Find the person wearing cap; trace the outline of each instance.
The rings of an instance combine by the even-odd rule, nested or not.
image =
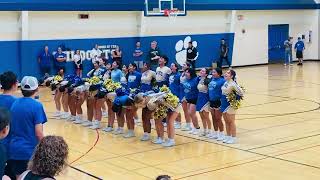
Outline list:
[[[23,97],[16,100],[13,104],[11,108],[12,116],[12,120],[10,124],[10,141],[8,144],[9,153],[8,154],[8,158],[13,172],[17,178],[27,169],[27,165],[38,142],[44,137],[43,132],[43,124],[47,122],[47,118],[42,104],[34,98],[38,91],[38,82],[36,78],[29,76],[25,76],[21,82],[21,89]]]
[[[192,66],[192,68],[195,68],[195,63],[197,62],[195,62],[198,56],[198,52],[196,48],[193,46],[193,42],[191,40],[188,44],[187,53],[187,63],[190,63]]]

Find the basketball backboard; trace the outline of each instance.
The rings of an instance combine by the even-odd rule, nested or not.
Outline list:
[[[186,10],[185,1],[187,0],[145,0],[145,16],[165,16],[165,10],[174,10],[176,11],[178,16],[185,16],[186,14]]]

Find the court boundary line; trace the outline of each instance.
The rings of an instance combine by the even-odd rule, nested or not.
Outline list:
[[[82,170],[73,166],[69,165],[69,167],[77,171],[87,175],[88,176],[89,176],[98,180],[103,180],[103,179],[92,174]]]

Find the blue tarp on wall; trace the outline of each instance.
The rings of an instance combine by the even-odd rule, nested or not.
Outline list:
[[[142,11],[145,9],[144,0],[62,0],[58,1],[48,0],[0,0],[0,10],[21,10],[44,11],[55,11],[62,10],[73,11],[84,10],[91,11],[89,10],[96,11]],[[187,10],[232,10],[230,9],[239,10],[243,10],[250,9],[254,10],[271,9],[315,9],[320,7],[313,0],[186,0],[186,4]]]
[[[234,33],[224,33],[220,34],[205,34],[187,35],[165,36],[139,37],[117,38],[94,39],[62,40],[50,40],[28,41],[4,41],[0,42],[1,55],[0,66],[0,73],[9,70],[14,71],[20,78],[26,75],[30,75],[40,77],[40,69],[37,60],[37,56],[42,49],[44,45],[48,45],[51,51],[56,50],[58,46],[63,44],[67,49],[72,50],[66,52],[70,60],[72,52],[77,49],[81,50],[83,56],[88,58],[90,50],[97,44],[104,46],[102,49],[109,53],[113,49],[118,45],[120,46],[123,52],[123,63],[128,64],[133,61],[132,55],[134,50],[136,41],[140,40],[142,45],[142,49],[146,54],[150,47],[150,42],[156,40],[162,53],[168,56],[170,60],[169,63],[178,61],[181,65],[181,57],[187,53],[182,46],[176,46],[178,42],[189,42],[191,40],[196,42],[199,53],[197,64],[198,67],[211,67],[211,63],[219,58],[219,45],[222,38],[226,39],[230,48],[229,57],[232,57],[234,37]],[[70,61],[67,64],[66,74],[75,73],[74,66],[74,62]],[[88,59],[84,61],[84,73],[88,72],[91,68],[92,62]],[[52,74],[55,74],[52,62],[52,64]]]

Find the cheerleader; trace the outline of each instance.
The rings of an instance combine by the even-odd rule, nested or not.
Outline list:
[[[61,85],[58,85],[62,82],[64,75],[63,70],[61,69],[58,74],[57,77],[59,76],[62,79],[60,80],[54,80],[51,84],[51,90],[54,91],[55,91],[54,94],[54,99],[56,108],[56,112],[53,115],[54,118],[58,119],[65,113],[61,112],[61,103],[62,95],[63,93],[59,91],[59,86]]]
[[[75,64],[76,68],[76,75],[81,78],[82,76],[82,72],[83,68],[81,55],[80,54],[80,50],[76,50],[74,56],[73,55],[73,60]]]
[[[157,67],[156,72],[156,78],[157,84],[159,88],[163,86],[164,85],[168,86],[168,83],[169,77],[171,73],[171,69],[168,67],[166,65],[168,61],[169,60],[167,56],[161,56],[159,60],[159,67]]]
[[[234,91],[236,92],[237,96],[243,96],[243,91],[236,81],[236,72],[233,70],[229,70],[225,73],[224,77],[226,81],[222,87],[221,106],[220,110],[223,114],[223,117],[225,121],[226,125],[227,135],[224,139],[223,142],[228,144],[232,144],[236,143],[236,131],[235,118],[236,110],[232,107],[228,101],[227,97],[230,93],[234,93]]]
[[[81,83],[82,85],[75,87],[74,91],[75,91],[76,100],[75,104],[76,110],[76,120],[73,122],[76,124],[82,124],[84,122],[83,119],[83,113],[82,106],[85,100],[85,91],[88,89],[85,84],[82,84],[83,82]]]
[[[153,88],[154,83],[152,82],[155,82],[156,78],[156,73],[150,69],[150,64],[146,63],[144,63],[142,76],[141,79],[141,86],[140,88],[142,92],[147,92],[152,90]]]
[[[209,136],[210,139],[216,139],[221,142],[224,138],[224,126],[222,120],[222,114],[220,110],[221,103],[220,99],[222,93],[221,88],[225,82],[224,78],[220,76],[222,76],[222,71],[220,68],[216,68],[212,70],[212,79],[210,83],[209,84],[209,95],[211,112],[213,123],[214,130],[213,131]]]
[[[131,63],[130,65],[129,63],[128,69],[129,73],[128,74],[128,89],[129,91],[134,89],[138,90],[140,88],[141,80],[141,73],[137,71],[137,65],[133,63]],[[137,108],[134,107],[136,106],[127,106],[126,111],[126,119],[128,131],[128,133],[123,137],[127,138],[134,137],[134,131],[135,121],[137,121]]]
[[[182,100],[182,96],[180,94],[180,79],[181,75],[179,71],[178,70],[178,64],[174,63],[172,63],[170,68],[172,72],[169,78],[169,86],[170,90],[174,95],[178,96],[180,101]],[[179,115],[177,119],[174,123],[175,130],[176,129],[180,129],[181,127],[181,113],[179,113]]]
[[[108,108],[108,122],[107,127],[104,128],[103,131],[108,132],[112,132],[115,118],[115,114],[112,110],[112,101],[114,97],[114,95],[110,94],[108,94],[106,100]],[[114,61],[112,64],[112,69],[110,75],[112,81],[115,82],[120,82],[122,77],[124,77],[122,71],[118,68],[120,67],[120,63],[118,61]],[[116,134],[123,134],[123,126],[119,126],[118,127],[114,132]],[[118,124],[119,125],[119,121]],[[121,119],[120,120],[121,122]]]
[[[144,63],[142,76],[141,79],[141,88],[140,86],[141,91],[145,93],[147,92],[151,92],[153,88],[154,83],[156,78],[156,74],[154,71],[150,70],[150,64],[146,63]],[[142,121],[144,133],[140,140],[143,141],[148,141],[150,140],[151,126],[151,119],[153,118],[152,113],[147,107],[143,107],[142,110]]]
[[[179,101],[177,97],[177,104],[175,108],[167,103],[165,98],[168,94],[168,92],[159,92],[161,93],[142,94],[138,94],[134,99],[134,101],[136,105],[136,107],[143,108],[148,108],[149,111],[154,112],[160,108],[162,105],[165,109],[169,109],[168,110],[166,114],[166,119],[168,119],[167,131],[168,135],[168,138],[165,142],[164,137],[164,127],[162,121],[163,117],[160,117],[156,119],[156,124],[157,138],[155,138],[152,142],[155,144],[162,144],[162,146],[166,147],[170,147],[175,145],[174,135],[175,135],[174,125],[174,121],[178,116],[181,106],[182,105],[178,104]],[[175,95],[170,94],[173,96]]]
[[[189,133],[194,135],[198,135],[199,133],[200,127],[198,123],[198,119],[196,113],[196,107],[198,96],[198,89],[197,87],[199,82],[199,78],[198,78],[194,69],[190,68],[185,71],[185,75],[187,79],[187,80],[184,84],[184,89],[185,97],[187,102],[188,116],[190,116],[192,120],[193,124],[193,128]]]
[[[98,111],[96,107],[97,103],[96,96],[100,87],[100,84],[90,85],[89,90],[86,94],[87,110],[87,114],[88,120],[85,121],[81,124],[84,126],[91,126],[88,128],[93,129],[99,129],[100,127],[101,115],[99,114],[102,114],[101,109],[101,105],[99,110]],[[87,77],[91,78],[95,76],[95,77],[102,78],[103,74],[104,74],[104,70],[100,68],[99,61],[95,61],[93,65],[94,65],[94,69],[91,70],[87,75]],[[95,116],[96,120],[92,120]]]
[[[181,73],[180,80],[180,93],[182,106],[184,114],[184,115],[186,122],[185,126],[180,130],[185,131],[190,131],[192,130],[191,123],[191,119],[188,112],[188,104],[185,97],[184,88],[184,84],[187,80],[186,75],[185,77],[185,72],[191,65],[187,63],[183,65],[182,70],[183,72]]]
[[[200,134],[200,136],[204,136],[209,137],[209,136],[212,132],[211,131],[211,122],[209,117],[210,107],[208,89],[209,80],[207,77],[209,73],[209,72],[207,69],[203,68],[200,71],[200,77],[199,82],[197,87],[199,92],[196,106],[196,109],[199,113],[202,120],[203,127],[203,131]]]

